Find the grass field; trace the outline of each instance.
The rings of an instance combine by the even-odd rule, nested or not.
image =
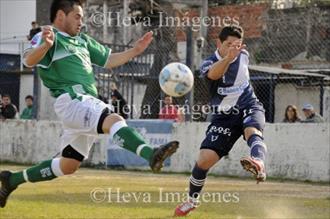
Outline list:
[[[188,175],[172,174],[153,174],[146,172],[112,171],[88,169],[82,168],[77,174],[56,179],[52,181],[35,184],[30,183],[23,185],[12,194],[6,208],[0,210],[0,219],[21,218],[97,218],[171,218],[175,207],[178,203],[173,192],[183,192],[187,187]],[[215,202],[202,203],[188,218],[202,219],[207,218],[234,218],[238,219],[249,218],[330,218],[330,185],[325,185],[306,183],[270,181],[257,185],[254,180],[217,177],[210,176],[204,191],[211,194],[222,194],[221,198],[217,197]],[[21,166],[7,166],[2,165],[0,169],[7,169],[16,170],[25,168]],[[236,194],[236,198],[229,200],[223,197],[227,194]],[[91,191],[95,192],[93,197],[98,198],[99,204],[92,200]]]

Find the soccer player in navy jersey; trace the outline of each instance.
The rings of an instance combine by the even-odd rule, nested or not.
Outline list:
[[[199,157],[191,173],[189,191],[189,200],[176,207],[175,212],[175,216],[185,216],[197,207],[199,195],[204,185],[208,170],[214,165],[223,157],[227,155],[235,143],[242,134],[251,150],[250,156],[243,157],[240,161],[244,169],[252,173],[258,182],[266,180],[266,176],[264,163],[267,149],[263,139],[263,131],[265,123],[265,111],[262,105],[257,98],[250,83],[248,67],[249,61],[249,54],[245,49],[246,45],[242,43],[244,33],[242,28],[238,26],[225,26],[220,33],[215,53],[203,61],[200,69],[201,75],[207,80],[211,99],[210,102],[212,109],[212,120],[206,132],[206,136],[201,145]]]

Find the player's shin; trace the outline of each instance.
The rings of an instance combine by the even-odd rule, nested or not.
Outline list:
[[[189,197],[196,201],[197,200],[202,189],[204,185],[207,175],[208,170],[200,169],[202,168],[198,167],[197,163],[196,163],[192,171],[191,178],[190,176],[189,191]]]
[[[60,158],[55,158],[53,159],[44,161],[34,166],[19,172],[12,173],[9,180],[9,183],[12,188],[15,188],[21,184],[27,182],[35,182],[48,181],[53,179],[59,176],[62,176],[63,174],[60,168]]]
[[[252,158],[261,160],[264,162],[266,157],[267,149],[266,145],[263,141],[263,139],[261,136],[254,134],[248,139],[248,141],[247,142],[251,150],[250,153]]]
[[[132,152],[142,157],[148,161],[149,161],[153,154],[153,149],[150,145],[146,143],[144,139],[135,129],[128,127],[125,121],[119,121],[112,125],[112,126],[110,130],[110,137],[115,143]]]

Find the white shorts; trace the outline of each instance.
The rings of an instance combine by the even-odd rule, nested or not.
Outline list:
[[[61,143],[60,147],[61,151],[67,146],[70,145],[87,159],[90,150],[95,140],[98,133],[97,130],[97,126],[101,115],[105,108],[109,108],[109,111],[111,111],[111,106],[106,104],[100,100],[94,97],[86,95],[82,95],[82,100],[72,99],[68,93],[66,93],[59,96],[56,100],[54,105],[55,111],[57,115],[63,123],[63,127],[64,131],[61,137]]]

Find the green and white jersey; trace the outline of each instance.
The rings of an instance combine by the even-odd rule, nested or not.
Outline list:
[[[57,97],[64,93],[69,93],[72,98],[78,97],[82,94],[88,94],[97,97],[97,92],[92,64],[94,64],[102,67],[106,65],[109,56],[112,50],[102,45],[86,34],[80,34],[74,37],[72,37],[65,33],[59,31],[53,28],[55,36],[54,44],[41,61],[37,65],[37,70],[44,84],[50,91],[52,96]],[[42,38],[42,34],[40,31],[31,41],[31,48],[35,48],[43,42]]]

